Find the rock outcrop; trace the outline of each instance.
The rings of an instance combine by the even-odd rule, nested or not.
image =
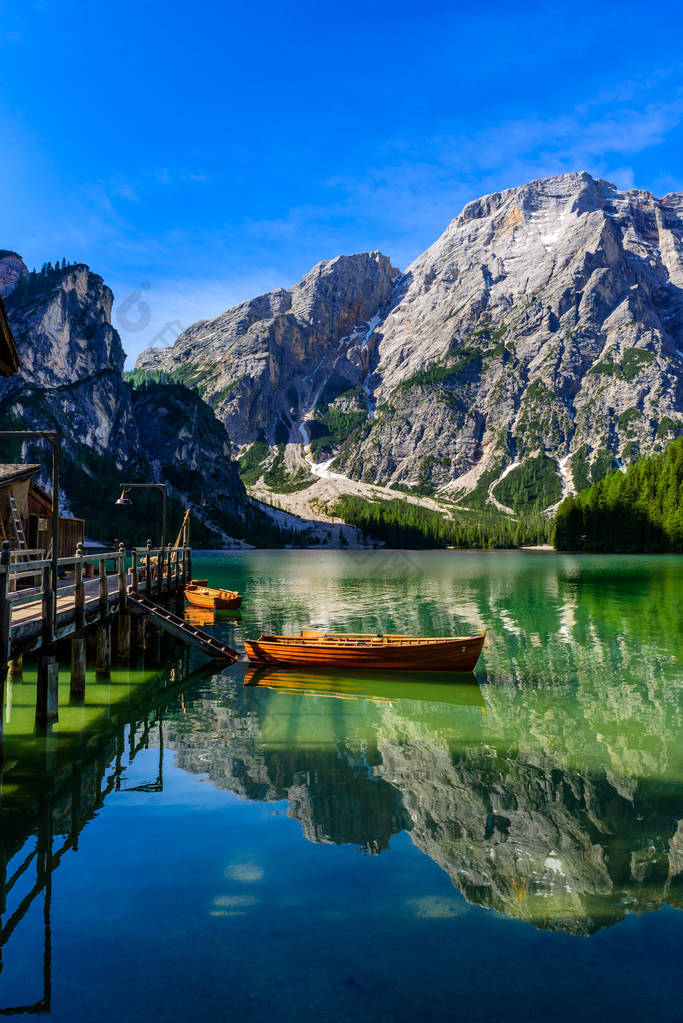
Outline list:
[[[683,194],[658,199],[643,190],[622,191],[585,173],[571,173],[488,196],[468,204],[435,244],[399,276],[378,252],[321,263],[295,289],[274,292],[189,328],[169,351],[147,350],[137,361],[142,370],[162,370],[197,386],[240,444],[260,441],[307,446],[309,464],[336,456],[331,469],[358,480],[418,486],[507,507],[516,493],[547,477],[545,494],[584,488],[615,466],[662,447],[683,431]]]
[[[248,443],[262,437],[271,444],[301,441],[297,425],[310,409],[315,407],[321,387],[334,372],[354,378],[367,375],[369,366],[366,342],[377,316],[389,300],[399,273],[380,252],[339,257],[316,265],[293,289],[280,289],[241,304],[212,320],[198,322],[182,333],[170,350],[148,350],[137,359],[137,370],[161,370],[197,389],[225,424],[236,443]]]
[[[171,494],[188,507],[215,533],[216,540],[247,518],[246,496],[238,474],[226,428],[197,394],[181,386],[147,386],[138,392],[125,382],[123,371],[125,357],[118,334],[111,324],[112,291],[83,263],[32,274],[13,252],[0,256],[0,281],[4,282],[5,304],[22,362],[19,374],[0,383],[0,417],[7,428],[61,429],[65,465],[65,500],[74,513],[97,519],[96,501],[107,500],[99,491],[106,484],[115,491],[118,479],[133,478],[168,482]],[[44,453],[38,445],[31,456],[38,460]]]

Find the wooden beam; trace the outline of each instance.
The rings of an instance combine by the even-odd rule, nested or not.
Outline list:
[[[127,660],[130,656],[131,642],[131,614],[125,611],[120,611],[116,617],[117,631],[117,659]],[[122,599],[125,601],[125,595]]]

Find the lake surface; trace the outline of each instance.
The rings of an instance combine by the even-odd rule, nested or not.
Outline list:
[[[244,592],[241,616],[194,619],[232,645],[262,631],[291,632],[304,626],[431,635],[490,630],[476,674],[457,681],[357,673],[321,676],[288,670],[254,673],[241,663],[223,671],[163,640],[103,684],[90,677],[84,706],[69,706],[67,668],[60,689],[60,719],[45,736],[34,735],[35,670],[8,685],[0,817],[0,1009],[49,1009],[53,1020],[368,1020],[673,1020],[681,1013],[683,920],[683,559],[672,557],[603,558],[524,553],[286,551],[195,557],[193,573]]]

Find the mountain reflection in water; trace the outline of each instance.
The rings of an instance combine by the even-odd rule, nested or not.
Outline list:
[[[666,733],[674,740],[681,721],[668,718],[667,706],[653,706],[653,722],[660,745],[641,744],[649,731],[643,714],[623,726],[616,747],[610,750],[607,735],[595,732],[597,713],[609,732],[609,710],[590,702],[586,690],[565,695],[560,713],[553,694],[537,687],[480,687],[470,682],[421,684],[398,677],[380,679],[340,673],[321,679],[291,668],[267,672],[227,700],[197,692],[191,713],[168,724],[166,742],[176,750],[176,764],[185,770],[208,775],[213,784],[252,800],[289,802],[288,814],[301,822],[303,833],[310,841],[355,844],[371,854],[388,850],[392,834],[408,830],[414,843],[443,869],[468,900],[550,929],[586,934],[622,919],[627,912],[654,909],[667,902],[680,907],[683,876],[683,827],[679,823],[682,791],[680,775],[672,774]]]

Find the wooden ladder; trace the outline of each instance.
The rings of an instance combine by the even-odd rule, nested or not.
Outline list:
[[[128,609],[135,614],[147,616],[168,633],[201,650],[213,659],[218,660],[224,660],[233,663],[240,658],[240,654],[228,646],[223,644],[207,633],[193,626],[164,608],[145,597],[130,592],[125,596]]]
[[[24,533],[22,521],[14,495],[10,492],[8,497],[12,523],[16,541],[16,548],[20,551],[25,551],[28,547]],[[19,560],[27,560],[29,555],[25,555]]]

